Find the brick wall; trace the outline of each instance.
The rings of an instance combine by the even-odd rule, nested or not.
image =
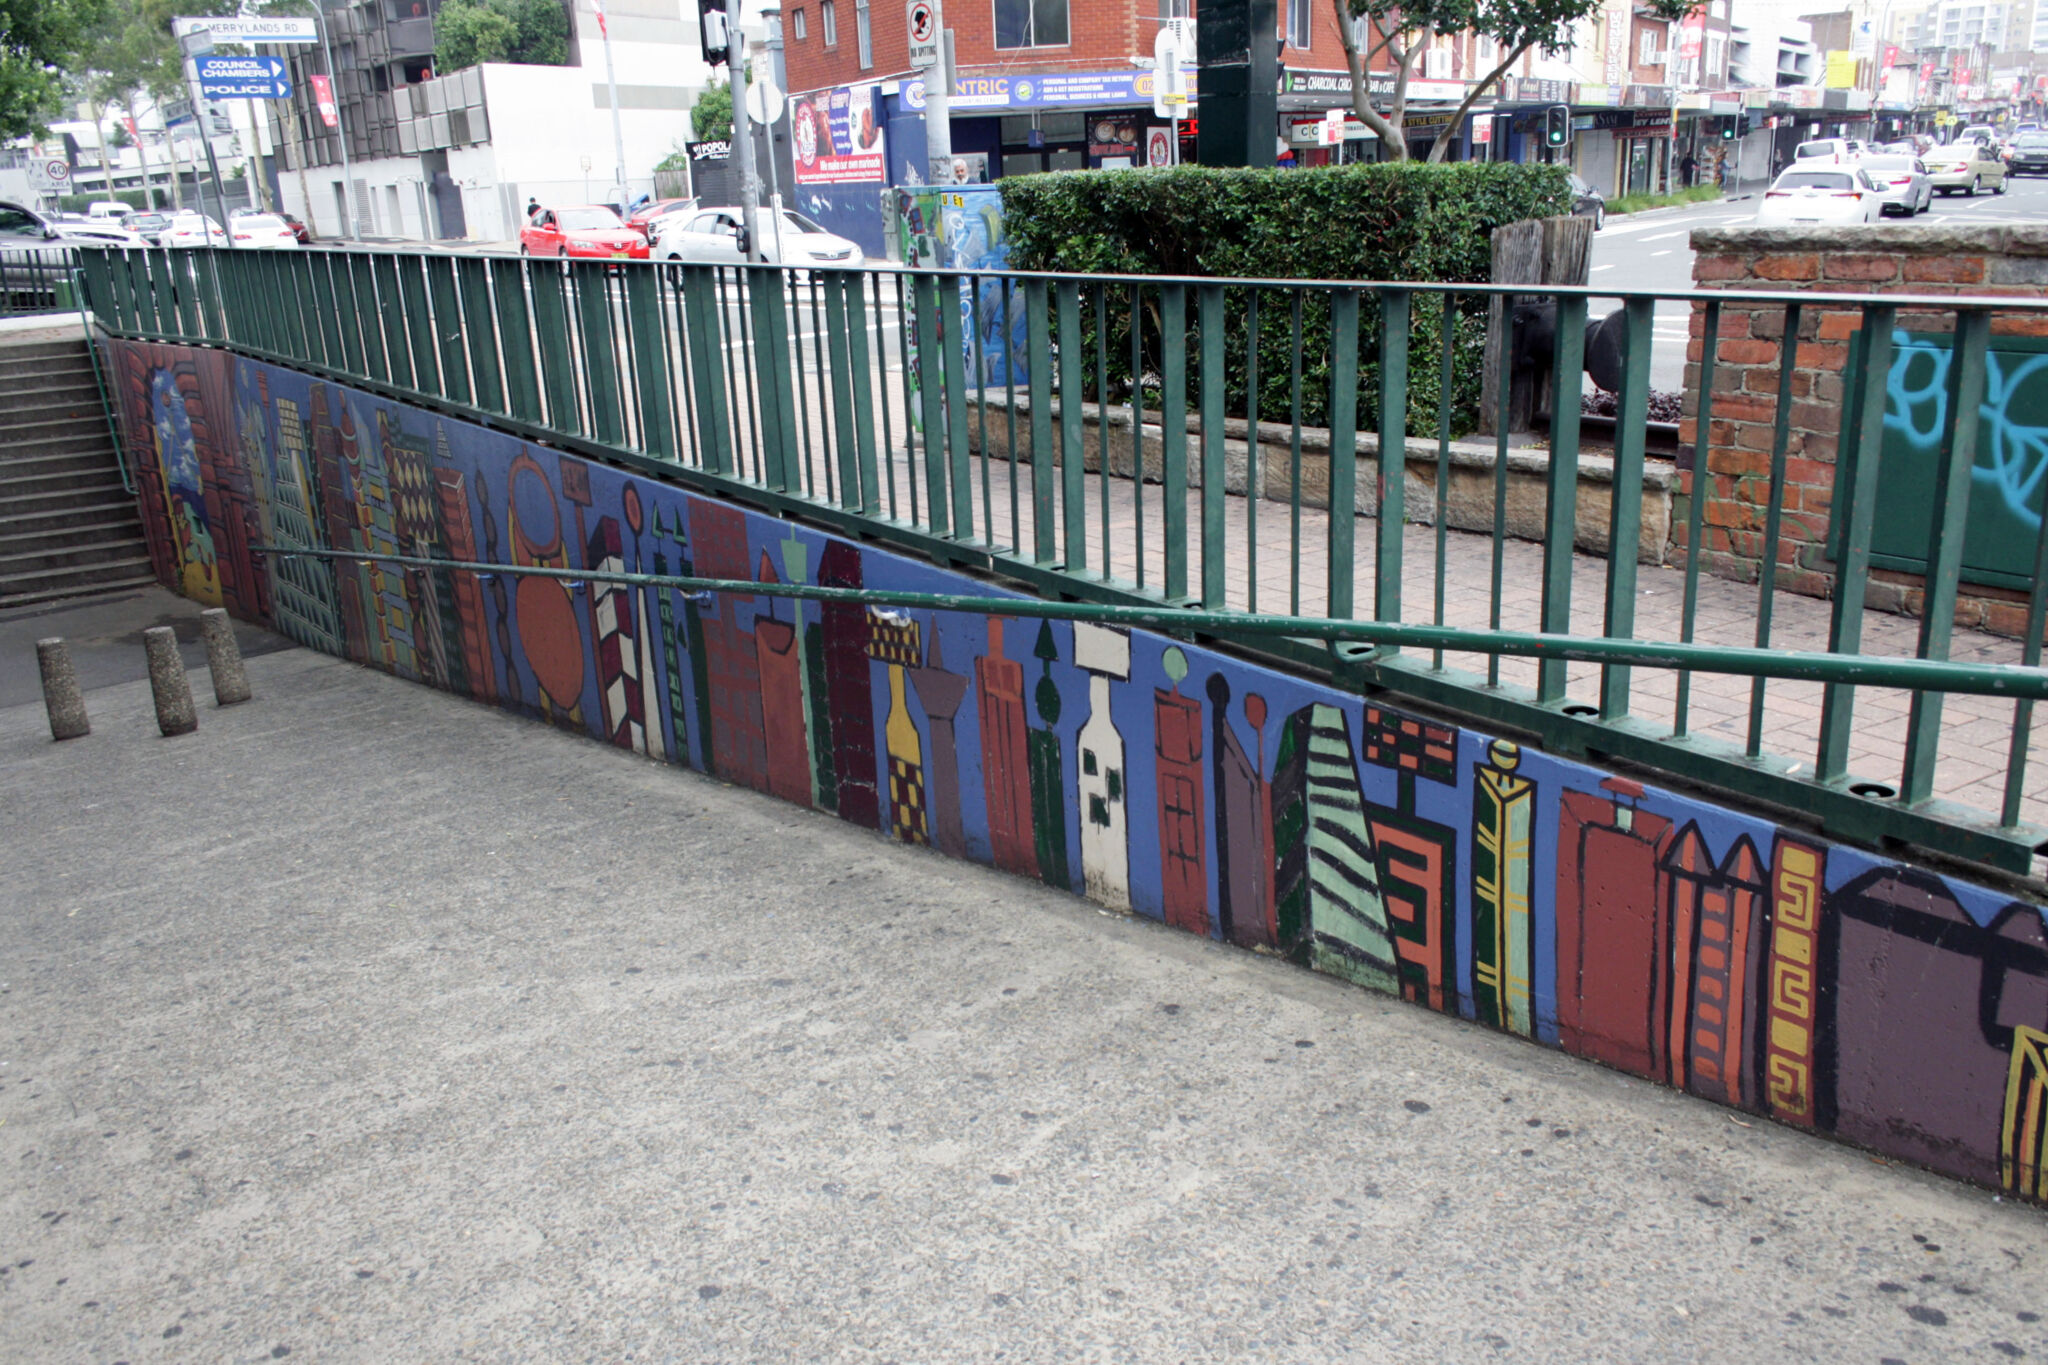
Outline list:
[[[1701,289],[2040,297],[2048,280],[2048,227],[1919,227],[1902,225],[1846,228],[1734,228],[1694,232],[1694,277]],[[1697,488],[1706,496],[1701,566],[1723,576],[1753,581],[1760,575],[1785,323],[1782,306],[1731,302],[1721,312],[1712,415],[1703,480],[1695,457],[1684,486],[1689,498]],[[1833,565],[1826,550],[1850,345],[1862,317],[1856,308],[1803,309],[1796,338],[1789,397],[1786,485],[1777,582],[1784,589],[1826,597],[1833,588]],[[1965,583],[1956,623],[2017,635],[2024,625],[2024,596]],[[1685,454],[1698,449],[1697,410],[1705,312],[1696,307],[1691,324],[1680,440]],[[1917,613],[1921,597],[1919,576],[1876,569],[1865,599],[1875,609]],[[1900,312],[1898,326],[1910,331],[1949,331],[1954,318],[1947,312],[1911,309]],[[1994,319],[1995,335],[2048,335],[2048,318],[2007,316]],[[1674,516],[1674,542],[1683,554],[1687,532],[1683,515]]]
[[[997,50],[994,45],[994,9],[989,0],[948,5],[944,22],[955,34],[955,65],[962,76],[992,72],[1124,70],[1133,54],[1150,54],[1157,25],[1140,22],[1139,14],[1157,15],[1157,0],[1069,0],[1069,41],[1067,45]],[[803,92],[834,86],[913,76],[908,60],[907,8],[902,0],[871,0],[872,66],[866,70],[859,67],[854,0],[836,0],[838,43],[827,48],[820,15],[821,0],[784,0],[785,61],[791,90]],[[797,8],[806,11],[806,37],[796,39],[791,15]],[[1341,49],[1332,65],[1342,66]],[[1333,26],[1328,41],[1337,42]]]

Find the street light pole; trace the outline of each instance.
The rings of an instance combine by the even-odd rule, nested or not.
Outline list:
[[[615,145],[615,183],[619,209],[623,215],[627,204],[626,163],[623,146],[622,126],[614,64],[603,0],[591,0],[600,31],[605,60],[608,94]]]
[[[751,123],[747,105],[747,71],[746,38],[742,27],[736,24],[731,27],[729,66],[733,109],[734,153],[738,163],[742,220],[746,243],[745,257],[751,261],[766,261],[757,229],[759,185],[754,166]]]

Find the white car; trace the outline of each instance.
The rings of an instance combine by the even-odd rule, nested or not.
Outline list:
[[[1902,155],[1874,155],[1865,159],[1860,166],[1880,188],[1881,214],[1897,213],[1910,218],[1930,208],[1934,192],[1932,181],[1925,166],[1917,157]]]
[[[173,216],[162,231],[158,244],[164,247],[196,247],[209,245],[224,246],[228,244],[228,234],[212,218],[195,213],[188,212]]]
[[[149,245],[140,233],[128,228],[119,219],[108,217],[96,218],[68,215],[57,224],[67,237],[110,246],[132,247]]]
[[[230,232],[234,247],[239,248],[296,249],[298,245],[296,237],[289,225],[278,215],[258,214],[236,214],[230,218]]]
[[[762,253],[767,262],[852,267],[864,264],[864,255],[855,243],[829,232],[799,213],[784,209],[778,217],[767,208],[757,210],[756,219],[762,230]],[[699,264],[740,264],[744,258],[741,244],[743,213],[738,207],[713,207],[668,224],[656,240],[653,258]]]
[[[1868,153],[1867,143],[1853,139],[1831,138],[1802,143],[1795,148],[1795,162],[1802,163],[1852,164]]]
[[[1878,222],[1884,202],[1880,188],[1861,167],[1837,166],[1825,163],[1808,167],[1795,166],[1781,174],[1766,193],[1755,222],[1761,225],[1833,225]]]

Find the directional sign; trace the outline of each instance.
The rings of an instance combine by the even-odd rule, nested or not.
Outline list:
[[[910,0],[907,10],[907,19],[909,39],[909,60],[912,68],[925,69],[937,65],[940,38],[936,11],[930,0]]]
[[[295,18],[209,17],[205,18],[181,17],[173,20],[174,31],[180,36],[196,32],[208,32],[219,43],[311,44],[317,41],[316,23],[311,17]]]
[[[208,98],[286,99],[290,96],[291,86],[283,60],[272,56],[232,57],[210,55],[196,59],[201,94]]]

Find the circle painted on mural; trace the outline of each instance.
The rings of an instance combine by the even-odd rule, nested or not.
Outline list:
[[[1188,666],[1185,654],[1176,646],[1168,646],[1162,654],[1162,669],[1176,687],[1187,676]]]
[[[539,686],[555,704],[568,709],[580,701],[584,674],[583,643],[571,595],[559,580],[527,576],[518,584],[516,612],[522,647]]]
[[[521,554],[544,560],[561,549],[561,521],[553,490],[541,466],[529,456],[523,456],[514,460],[510,474],[510,501]],[[536,533],[541,525],[549,527],[544,535]]]
[[[636,485],[627,481],[622,493],[622,511],[627,524],[635,535],[641,534],[644,523],[644,516],[642,502]]]
[[[1494,739],[1489,746],[1489,760],[1493,766],[1502,771],[1513,771],[1519,766],[1520,754],[1518,745],[1511,741],[1500,739]]]

